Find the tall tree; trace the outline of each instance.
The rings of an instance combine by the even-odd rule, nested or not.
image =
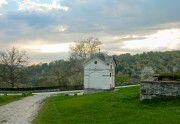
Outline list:
[[[71,56],[70,54],[69,64],[68,64],[70,69],[68,70],[70,73],[69,78],[73,79],[71,80],[73,81],[77,83],[77,81],[79,85],[80,84],[83,82],[83,67],[82,65],[83,61],[94,53],[96,53],[100,48],[101,43],[98,38],[90,37],[89,38],[82,40],[74,41],[74,43],[69,46],[70,50]]]
[[[23,67],[28,64],[28,59],[29,61],[28,55],[27,57],[26,52],[19,51],[18,49],[13,47],[12,49],[5,51],[1,51],[0,54],[0,63],[2,67],[1,66],[0,72],[0,76],[4,82],[6,82],[10,84],[11,84],[12,87],[15,87],[15,83],[16,83],[22,79],[23,79],[24,72]]]
[[[68,82],[67,77],[68,73],[67,72],[68,68],[67,70],[67,63],[66,65],[67,62],[63,60],[58,60],[57,62],[57,60],[53,62],[53,72],[56,76],[56,81],[57,81],[59,86],[63,85],[67,85]]]
[[[141,80],[143,80],[151,78],[154,74],[155,73],[152,67],[144,67],[144,68],[141,72]]]
[[[96,52],[97,52],[100,47],[98,47],[102,44],[101,43],[98,39],[99,38],[90,37],[84,40],[80,40],[76,41],[71,45],[70,46],[71,57],[77,59],[79,59],[84,60],[92,54]]]

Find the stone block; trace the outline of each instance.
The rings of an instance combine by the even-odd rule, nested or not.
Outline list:
[[[174,96],[180,96],[180,82],[176,82],[172,81],[174,82],[168,81],[170,82],[166,81],[162,82],[163,81],[151,81],[153,82],[147,81],[148,82],[144,81],[143,81],[140,86],[141,86],[140,97],[141,100],[148,99],[156,98],[156,97],[160,98],[165,96],[169,97]]]

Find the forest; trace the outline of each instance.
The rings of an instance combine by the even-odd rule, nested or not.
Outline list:
[[[144,68],[148,69],[153,70],[154,74],[169,73],[179,73],[180,71],[180,51],[167,51],[165,52],[147,52],[145,53],[132,55],[128,53],[126,54],[117,55],[113,55],[117,65],[116,68],[116,83],[127,82],[139,82],[141,79],[141,74]],[[21,83],[16,84],[17,87],[39,87],[54,86],[75,85],[82,85],[83,83],[83,71],[82,62],[84,61],[80,60],[71,58],[68,60],[56,60],[49,63],[44,63],[21,68],[25,70],[26,70],[26,75],[21,82]],[[1,83],[1,87],[8,87],[9,85],[5,83]]]
[[[118,56],[116,55],[112,56],[115,58],[117,65],[116,70],[116,74],[123,75],[127,75],[128,78],[129,76],[129,81],[139,82],[143,77],[142,76],[143,71],[149,72],[149,71],[154,74],[175,73],[180,73],[180,51],[174,51],[156,52],[151,52],[153,51],[140,54],[133,55],[126,53],[128,54],[123,54]]]
[[[25,52],[13,47],[11,50],[3,51],[0,52],[0,88],[7,87],[39,87],[66,86],[83,85],[83,62],[89,57],[93,54],[100,51],[100,47],[101,43],[98,38],[90,37],[89,38],[82,40],[75,41],[70,47],[70,55],[68,60],[58,60],[52,61],[48,63],[43,63],[32,65],[27,66],[29,59]],[[142,80],[149,79],[154,75],[161,74],[167,74],[180,73],[180,52],[178,49],[173,51],[157,52],[144,52],[140,54],[131,55],[130,53],[123,54],[117,55],[112,55],[116,63],[116,69],[115,82],[117,85],[124,82],[128,83],[138,83]]]

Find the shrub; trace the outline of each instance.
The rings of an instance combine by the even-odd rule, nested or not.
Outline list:
[[[32,94],[32,92],[23,92],[22,95],[22,96],[26,97],[24,96],[31,96]]]
[[[169,73],[166,73],[158,75],[157,74],[158,80],[167,81],[171,80],[172,81],[180,81],[180,73],[174,73],[176,74]]]

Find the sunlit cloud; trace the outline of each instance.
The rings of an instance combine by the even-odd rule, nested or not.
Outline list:
[[[67,26],[58,26],[58,30],[59,32],[63,32],[67,30]]]
[[[5,0],[0,0],[0,8],[4,5],[9,3]],[[0,17],[3,16],[3,15],[0,11]]]
[[[8,4],[7,0],[0,0],[0,7],[2,7],[2,5]]]
[[[29,51],[30,50],[42,53],[53,53],[64,52],[68,52],[69,48],[69,44],[67,43],[63,43],[59,44],[48,44],[50,45],[46,44],[38,45],[34,45],[22,46],[22,49],[27,49]]]
[[[48,12],[53,10],[57,10],[57,11],[61,10],[63,11],[67,11],[70,9],[66,6],[63,6],[61,5],[59,0],[53,0],[51,4],[41,3],[42,4],[29,0],[25,0],[21,2],[18,2],[19,6],[18,10],[21,11],[37,12]]]
[[[0,0],[0,50],[4,50],[9,49],[13,46],[26,51],[32,56],[29,56],[41,62],[51,60],[69,58],[69,44],[75,41],[87,38],[91,36],[97,38],[102,42],[101,51],[105,51],[112,55],[115,54],[129,53],[133,54],[151,51],[157,51],[180,50],[179,32],[180,30],[180,18],[179,9],[180,1],[176,0],[173,2],[166,0],[163,2],[156,0],[151,1],[147,0],[132,1],[128,0],[56,0]],[[159,7],[160,4],[164,4],[160,7]],[[146,11],[148,9],[152,11]]]
[[[145,36],[146,38],[139,40],[134,40],[124,41],[124,46],[123,44],[122,48],[135,49],[143,49],[154,50],[158,50],[158,48],[166,48],[171,50],[176,49],[179,47],[180,39],[179,40],[180,36],[180,30],[178,29],[165,29],[167,30],[162,30],[158,31],[154,34],[149,35]]]

